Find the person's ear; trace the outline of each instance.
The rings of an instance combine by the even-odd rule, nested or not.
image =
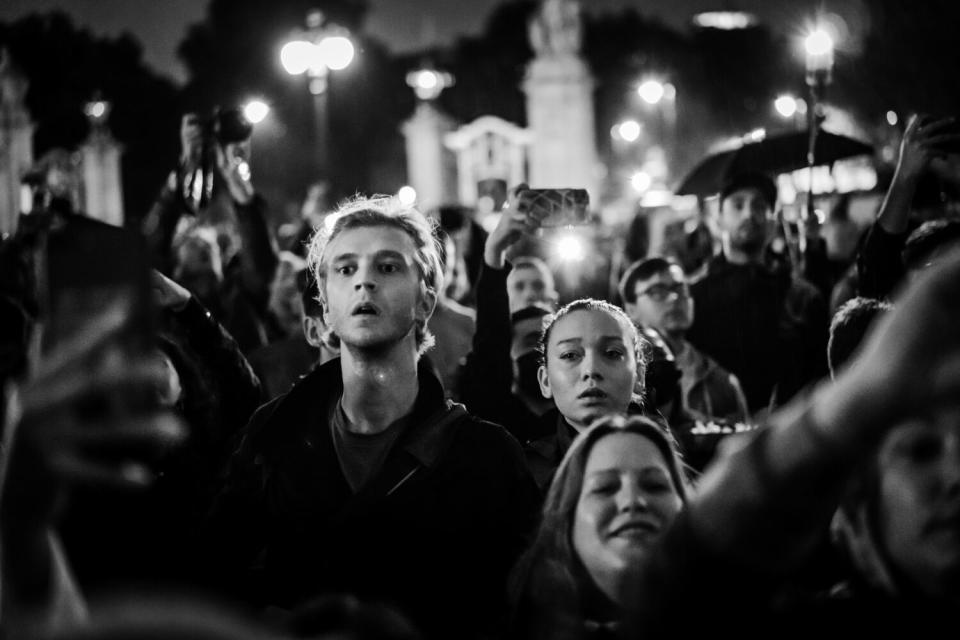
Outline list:
[[[553,397],[551,388],[545,365],[541,365],[538,370],[538,380],[542,394],[546,399],[550,399]]]
[[[304,316],[301,321],[304,337],[307,343],[311,346],[318,349],[324,347],[323,336],[325,329],[319,318]]]
[[[425,286],[421,288],[421,293],[417,308],[417,319],[421,321],[424,326],[432,315],[436,306],[438,298],[437,292]]]

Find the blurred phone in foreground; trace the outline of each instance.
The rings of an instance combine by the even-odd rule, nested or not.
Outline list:
[[[551,188],[549,189],[524,189],[517,196],[526,201],[532,209],[537,209],[545,213],[540,226],[546,228],[583,225],[588,223],[589,196],[586,189],[568,188]]]
[[[50,230],[39,250],[37,276],[41,309],[40,360],[76,357],[78,351],[84,352],[84,368],[92,375],[103,370],[106,361],[123,367],[147,353],[153,343],[153,329],[150,293],[148,253],[142,236],[134,231],[105,224],[80,216],[71,216],[63,227]]]

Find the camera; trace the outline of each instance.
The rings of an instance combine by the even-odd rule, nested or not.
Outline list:
[[[224,108],[216,107],[210,116],[200,121],[202,140],[198,162],[182,165],[178,171],[177,190],[181,203],[186,211],[194,215],[205,208],[211,201],[217,164],[217,147],[222,148],[230,144],[246,142],[253,133],[253,125],[245,116],[242,109],[238,107]]]

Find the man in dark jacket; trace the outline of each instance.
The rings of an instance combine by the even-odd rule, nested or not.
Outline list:
[[[763,260],[776,200],[776,186],[770,178],[762,174],[748,173],[734,177],[721,192],[719,222],[722,235],[722,251],[710,261],[706,275],[691,286],[697,316],[687,336],[691,342],[740,379],[750,411],[754,413],[786,401],[806,384],[826,375],[827,311],[825,302],[813,285],[785,269],[769,269]]]
[[[210,533],[230,577],[243,580],[247,595],[259,603],[290,607],[317,593],[346,591],[399,605],[433,637],[467,637],[496,627],[506,574],[521,549],[536,507],[537,495],[518,443],[500,427],[472,418],[463,407],[445,401],[441,383],[417,360],[433,339],[425,329],[443,280],[431,231],[420,212],[402,208],[392,199],[354,201],[340,209],[330,230],[312,241],[309,260],[318,283],[331,342],[339,343],[342,355],[309,374],[288,393],[261,408],[246,428],[230,466],[224,489],[213,509]]]

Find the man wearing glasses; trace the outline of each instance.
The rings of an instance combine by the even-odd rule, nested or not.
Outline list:
[[[690,286],[697,314],[686,337],[692,343],[738,377],[742,384],[750,410],[754,413],[781,405],[807,384],[826,375],[826,346],[828,334],[828,318],[826,304],[813,285],[785,269],[770,268],[765,261],[767,245],[775,228],[773,213],[777,196],[776,185],[768,176],[756,173],[745,173],[733,177],[722,190],[717,225],[721,234],[721,252],[712,258],[703,277]]]
[[[634,322],[654,329],[660,333],[674,354],[675,363],[681,374],[680,384],[683,407],[691,415],[704,421],[719,420],[733,423],[749,421],[749,414],[743,392],[736,377],[690,344],[684,337],[694,320],[694,306],[686,276],[679,265],[672,260],[660,257],[651,257],[634,263],[627,269],[620,283],[620,295],[627,313]]]

